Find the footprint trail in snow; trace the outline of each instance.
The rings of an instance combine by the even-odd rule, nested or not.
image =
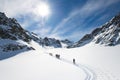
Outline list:
[[[120,80],[114,76],[114,75],[107,72],[99,69],[95,69],[94,67],[94,69],[86,66],[80,63],[75,63],[75,64],[71,61],[61,57],[59,58],[58,59],[58,60],[71,64],[72,64],[76,67],[82,70],[83,70],[86,75],[86,76],[84,80]],[[52,55],[51,56],[55,57],[56,59],[57,57]],[[46,54],[49,54],[50,55],[49,53]]]
[[[83,65],[79,63],[75,63],[75,64],[72,62],[66,59],[60,57],[60,58],[57,59],[67,63],[72,64],[76,67],[84,71],[86,75],[85,80],[96,80],[96,76],[94,72],[94,71]],[[46,54],[48,54],[47,52]],[[51,56],[53,56],[52,54]],[[49,53],[49,55],[50,55],[50,54]],[[54,55],[54,57],[55,57],[55,56]],[[56,56],[56,58],[57,58],[57,57]]]
[[[72,62],[63,58],[59,59],[64,62],[66,62],[72,64],[76,67],[78,67],[78,68],[83,70],[85,72],[86,76],[85,80],[96,80],[96,76],[94,72],[94,71],[83,65],[79,63],[75,63],[75,64]]]

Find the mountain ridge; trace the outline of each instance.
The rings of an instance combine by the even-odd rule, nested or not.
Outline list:
[[[100,27],[95,29],[89,34],[87,34],[84,36],[78,41],[72,45],[70,46],[68,46],[68,48],[72,48],[79,47],[83,46],[91,42],[95,42],[93,43],[107,46],[114,46],[118,44],[120,44],[120,14],[119,14],[114,17],[109,21]]]
[[[5,14],[0,12],[0,38],[5,39],[17,40],[19,39],[24,41],[28,43],[28,45],[30,41],[33,40],[38,43],[43,47],[47,47],[62,48],[64,43],[64,45],[67,45],[63,47],[71,48],[80,47],[86,45],[88,43],[93,42],[97,44],[101,44],[105,45],[110,46],[116,45],[120,43],[120,37],[119,35],[120,31],[119,26],[120,28],[120,14],[115,16],[116,17],[114,17],[109,21],[105,24],[100,27],[95,29],[89,34],[87,34],[84,36],[78,41],[74,43],[67,39],[63,40],[59,40],[54,38],[47,38],[49,37],[42,38],[40,37],[36,34],[32,32],[30,32],[22,28],[20,24],[19,24],[15,18],[8,18]],[[110,38],[108,39],[107,37],[108,37]],[[112,36],[111,38],[109,37]],[[110,35],[108,36],[106,35]],[[117,42],[116,40],[117,38]]]
[[[68,45],[66,42],[62,43],[62,41],[61,40],[58,40],[54,38],[48,38],[49,37],[42,38],[38,36],[38,35],[32,32],[31,32],[24,29],[23,29],[22,26],[19,24],[15,18],[9,18],[5,15],[5,13],[0,12],[0,39],[1,41],[0,42],[2,42],[4,39],[6,41],[8,40],[9,43],[5,45],[8,45],[6,47],[9,46],[10,49],[10,45],[14,45],[14,48],[10,50],[13,51],[13,49],[16,49],[17,50],[15,47],[19,46],[20,47],[19,45],[16,46],[17,43],[16,42],[19,40],[20,40],[28,44],[28,45],[25,44],[25,45],[23,43],[18,43],[18,44],[21,44],[25,46],[28,47],[28,45],[30,45],[30,43],[32,40],[40,44],[42,47],[54,47],[54,48],[61,48],[62,47],[62,44],[65,44]],[[1,49],[2,49],[2,47],[4,47],[4,45],[1,45]],[[30,47],[30,49],[35,49],[33,47]],[[9,42],[9,41],[12,41],[12,43]],[[4,42],[4,43],[7,43],[7,42]],[[16,44],[13,43],[16,43]],[[21,48],[18,48],[21,49]],[[70,41],[69,41],[70,42]],[[7,49],[6,49],[7,50]],[[4,50],[3,51],[4,51]]]
[[[95,42],[93,43],[107,46],[114,46],[120,44],[120,14],[114,17],[109,21],[105,24],[100,27],[95,29],[89,34],[87,34],[84,36],[78,41],[74,43],[71,41],[67,39],[63,40],[59,40],[54,38],[47,38],[49,37],[42,38],[40,37],[36,34],[32,32],[30,32],[22,28],[22,27],[17,21],[15,18],[8,18],[5,14],[0,12],[0,60],[11,57],[12,56],[19,54],[21,52],[31,50],[35,50],[34,46],[31,45],[31,41],[33,41],[39,44],[41,47],[46,48],[51,48],[49,47],[56,48],[72,48],[81,47],[91,42]]]

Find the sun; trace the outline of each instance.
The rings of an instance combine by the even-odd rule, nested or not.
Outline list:
[[[50,12],[50,9],[48,4],[46,3],[41,3],[36,7],[36,11],[41,17],[45,17],[49,16]]]

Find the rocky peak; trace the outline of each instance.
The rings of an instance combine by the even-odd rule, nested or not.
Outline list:
[[[55,48],[59,48],[62,47],[60,41],[54,38],[49,38],[45,37],[42,42],[44,43],[42,43],[44,47],[45,46],[50,46]]]
[[[101,44],[105,45],[109,46],[107,45],[111,46],[116,45],[120,43],[120,14],[116,16],[111,19],[111,20],[101,27],[101,29],[100,33],[95,36],[93,40],[96,44]]]
[[[15,18],[8,18],[4,13],[0,13],[0,38],[6,39],[10,39],[15,40],[20,39],[24,41],[29,42],[31,38],[30,39],[29,35],[26,34],[26,32],[17,21]]]
[[[96,43],[97,44],[102,44],[107,46],[111,46],[115,45],[120,44],[120,14],[119,14],[114,17],[108,22],[99,28],[94,29],[90,34],[87,34],[81,38],[78,42],[75,43],[71,46],[69,46],[69,48],[72,47],[70,48],[79,47],[91,42],[91,41]]]
[[[67,39],[63,40],[60,41],[68,46],[72,45],[73,43],[73,42]]]

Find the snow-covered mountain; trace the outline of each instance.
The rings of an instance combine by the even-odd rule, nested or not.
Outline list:
[[[73,43],[73,42],[67,39],[63,40],[60,41],[62,45],[62,47],[67,48],[67,47],[72,45]]]
[[[2,59],[13,56],[13,54],[16,55],[16,54],[21,52],[24,51],[29,50],[33,49],[31,50],[35,49],[30,45],[31,41],[34,41],[38,43],[43,47],[49,47],[60,48],[64,45],[62,44],[66,44],[66,46],[70,45],[68,43],[71,41],[64,41],[63,39],[63,41],[55,39],[56,38],[46,38],[48,37],[42,38],[40,37],[36,34],[32,32],[30,32],[22,28],[20,24],[18,23],[16,19],[12,18],[8,18],[5,14],[0,12],[0,59]],[[20,52],[16,52],[15,54],[15,51],[19,51]],[[14,53],[12,53],[13,51]]]
[[[21,27],[19,23],[17,23],[16,19],[12,18],[5,17],[7,16],[3,13],[0,13],[0,38],[5,39],[17,40],[20,39],[26,42],[29,42],[31,39],[27,33],[26,35],[26,31]]]
[[[32,32],[27,31],[21,27],[21,26],[17,21],[16,19],[12,18],[8,18],[4,13],[0,13],[0,38],[3,39],[20,40],[19,39],[29,43],[32,39],[33,40],[40,44],[41,45],[45,47],[45,46],[54,47],[55,48],[62,47],[61,43],[63,43],[69,45],[71,42],[70,41],[66,39],[67,40],[58,40],[54,38],[47,38],[49,37],[42,38],[40,37],[36,34]]]
[[[2,59],[10,57],[15,55],[21,52],[29,50],[34,49],[33,47],[29,46],[28,45],[31,40],[31,38],[27,33],[20,25],[16,20],[17,19],[12,18],[8,18],[4,13],[0,13],[0,59]],[[13,52],[15,53],[12,53]]]
[[[63,46],[72,45],[72,42],[66,39],[67,40],[57,40],[53,38],[47,38],[47,37],[43,39],[38,36],[35,33],[24,30],[15,19],[7,18],[4,13],[0,13],[0,80],[120,80],[120,63],[119,65],[120,60],[120,56],[119,51],[120,47],[119,42],[120,40],[118,35],[113,38],[114,35],[117,34],[119,35],[119,27],[120,25],[118,23],[120,22],[118,18],[115,21],[117,22],[112,22],[114,18],[109,22],[104,25],[109,26],[107,27],[103,27],[95,29],[91,34],[86,35],[78,42],[76,44],[80,43],[78,48],[73,48],[69,49],[65,48],[42,48],[45,47],[59,47]],[[113,47],[107,46],[108,47],[104,46],[93,44],[96,43],[108,45],[111,45],[106,42],[104,43],[103,44],[105,38],[108,42],[111,38],[111,36],[115,42],[116,41],[113,45],[118,45]],[[5,60],[1,60],[15,55],[19,53],[22,53],[14,57]],[[88,43],[90,44],[80,47],[79,46],[83,45]],[[96,41],[100,38],[102,38],[100,41]],[[110,36],[107,37],[103,35],[105,35],[105,34]],[[59,59],[57,56],[55,55],[59,55]],[[72,60],[74,59],[75,61]]]
[[[90,33],[91,34],[85,34],[87,35],[83,36],[84,37],[77,42],[70,46],[67,47],[70,48],[78,47],[82,46],[91,42],[94,42],[96,44],[100,44],[108,46],[113,46],[119,44],[120,44],[120,14],[114,17],[108,22],[99,28],[97,28]]]
[[[46,49],[48,48],[43,48],[39,45],[34,43],[31,43],[32,46],[33,44],[36,50],[34,50],[23,52],[20,54],[11,58],[4,60],[0,61],[0,80],[120,80],[120,55],[119,53],[120,45],[119,45],[112,47],[108,47],[97,45],[91,44],[91,43],[82,47],[68,49],[66,48],[54,48]],[[60,55],[60,59],[56,58],[56,54],[58,54]],[[73,57],[75,60],[75,65],[73,62]]]
[[[57,48],[62,47],[62,46],[59,40],[57,40],[54,38],[48,38],[46,37],[42,40],[42,44],[41,42],[42,46],[47,46],[51,47],[54,46],[52,47]]]
[[[73,48],[82,46],[91,42],[93,42],[97,44],[101,44],[105,45],[110,46],[116,45],[120,43],[120,14],[111,19],[111,20],[99,28],[97,28],[90,33],[91,34],[86,34],[83,38],[78,41],[79,42],[74,43],[66,39],[64,40],[60,40],[53,38],[47,38],[49,37],[42,38],[40,37],[36,34],[32,32],[30,32],[22,28],[20,24],[18,23],[16,19],[12,18],[8,18],[5,14],[0,12],[0,59],[2,59],[13,56],[14,55],[23,51],[30,50],[34,50],[34,47],[31,46],[31,41],[35,41],[36,42],[41,46],[47,48],[47,47],[60,48],[65,47],[69,48]],[[19,51],[20,52],[15,52],[15,51]],[[14,53],[14,54],[12,53],[13,51]]]
[[[72,42],[66,39],[64,40],[60,40],[53,38],[47,38],[49,37],[42,38],[40,37],[36,34],[32,32],[30,32],[32,33],[28,32],[30,36],[35,42],[40,43],[38,44],[42,46],[43,47],[47,47],[45,48],[49,47],[58,48],[67,47],[67,46],[72,44]]]

